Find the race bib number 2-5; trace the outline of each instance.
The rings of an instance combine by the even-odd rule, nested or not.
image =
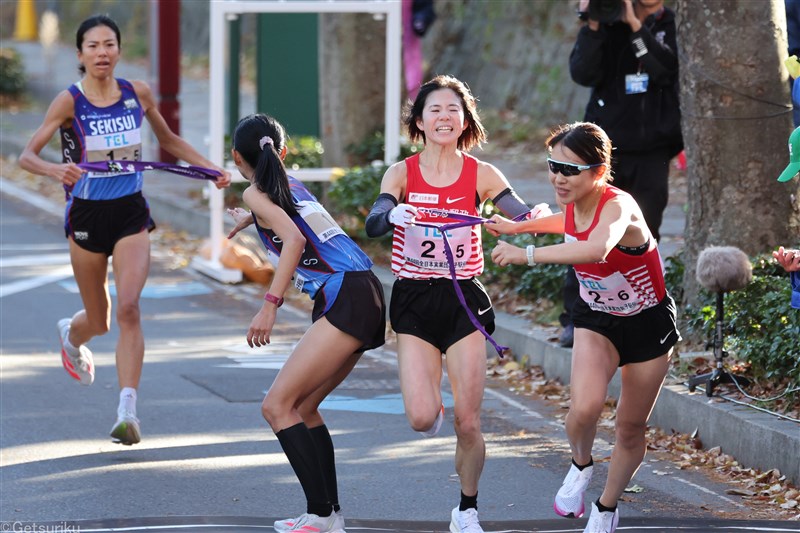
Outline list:
[[[445,250],[443,235],[437,228],[417,226],[412,226],[405,229],[405,241],[403,251],[406,261],[420,268],[435,270],[439,270],[445,273],[449,271],[449,266]],[[446,233],[453,257],[455,270],[461,269],[465,267],[470,254],[471,238],[471,227],[466,227],[450,229]]]

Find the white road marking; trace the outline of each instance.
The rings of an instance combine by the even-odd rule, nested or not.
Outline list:
[[[508,405],[520,410],[527,415],[536,418],[541,419],[545,418],[541,414],[529,408],[523,404],[493,389],[486,388],[484,393],[499,400]]]
[[[0,298],[12,295],[21,292],[33,289],[58,281],[71,277],[73,273],[71,266],[64,266],[55,269],[49,274],[21,280],[3,285],[0,285]]]
[[[0,192],[21,200],[48,213],[59,216],[63,216],[64,211],[64,207],[25,188],[17,185],[0,176]]]
[[[68,253],[68,246],[65,239],[63,242],[59,243],[4,243],[0,244],[0,253],[12,251],[33,252],[51,251]]]
[[[0,268],[13,267],[59,265],[70,264],[70,258],[69,253],[60,253],[58,254],[26,255],[11,257],[0,257]]]
[[[673,476],[672,479],[676,480],[689,486],[697,490],[718,498],[734,506],[741,508],[745,508],[745,506],[740,504],[734,500],[703,487],[685,479],[677,476]]]

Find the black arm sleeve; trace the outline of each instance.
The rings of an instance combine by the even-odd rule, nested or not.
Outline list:
[[[496,196],[492,201],[495,206],[505,215],[510,218],[514,218],[522,214],[530,211],[530,209],[516,193],[512,188],[508,187]]]
[[[393,225],[388,221],[389,212],[398,204],[397,200],[393,195],[386,193],[381,193],[374,203],[365,221],[365,228],[367,236],[373,238],[381,236],[393,229]]]

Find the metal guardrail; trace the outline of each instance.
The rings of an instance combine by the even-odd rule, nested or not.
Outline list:
[[[295,169],[287,168],[287,173],[298,180],[306,182],[329,182],[334,180],[336,176],[340,174],[343,170],[337,167],[330,167],[328,168],[315,168]],[[234,163],[230,162],[225,165],[225,169],[231,173],[232,178],[232,182],[245,182],[247,181],[239,172]]]

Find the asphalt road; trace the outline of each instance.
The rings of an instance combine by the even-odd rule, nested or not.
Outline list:
[[[260,415],[259,402],[295,342],[309,324],[308,310],[290,305],[282,306],[271,346],[250,350],[243,339],[246,327],[260,303],[261,287],[225,286],[191,271],[165,249],[154,247],[151,273],[141,301],[147,353],[138,406],[144,440],[136,447],[113,444],[107,434],[114,420],[118,393],[114,365],[115,324],[109,334],[91,341],[97,369],[96,383],[85,388],[70,380],[61,367],[55,321],[71,314],[80,306],[58,215],[2,193],[0,197],[0,501],[0,531],[234,531],[271,528],[272,520],[302,513],[305,500],[276,439]],[[391,346],[367,353],[351,375],[322,407],[336,446],[341,499],[349,530],[445,531],[459,492],[453,462],[452,398],[446,395],[447,420],[438,438],[424,439],[408,428],[402,406]],[[487,459],[479,495],[480,516],[486,531],[581,531],[585,520],[555,519],[551,501],[568,466],[569,456],[563,428],[554,415],[560,407],[510,392],[502,382],[490,382],[484,401],[483,425],[487,442]],[[720,484],[697,472],[682,472],[668,462],[648,457],[633,482],[643,490],[623,496],[620,531],[742,531],[758,526],[761,531],[800,531],[798,522],[743,522],[724,519],[748,517],[748,510]],[[595,454],[598,465],[587,498],[599,496],[610,446],[600,434]]]

